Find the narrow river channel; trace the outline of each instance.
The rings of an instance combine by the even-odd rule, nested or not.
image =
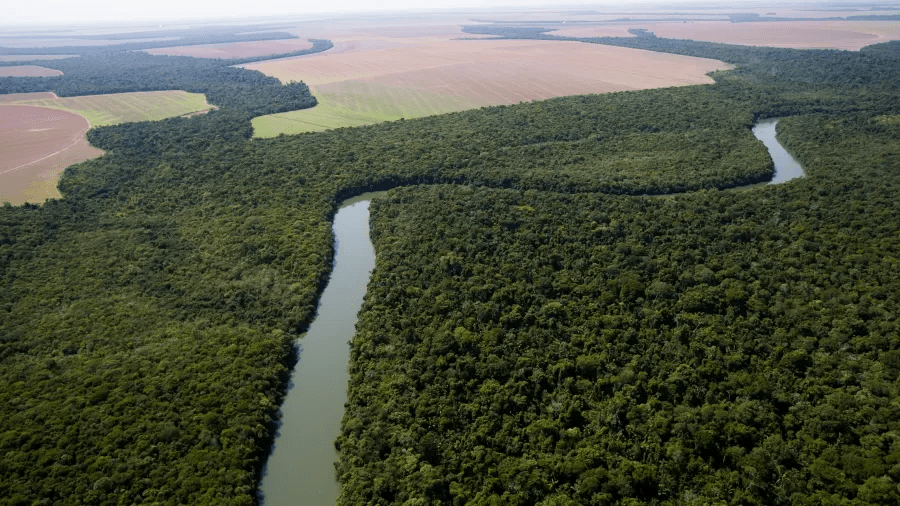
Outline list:
[[[281,425],[263,474],[260,489],[261,503],[265,506],[330,506],[335,504],[340,490],[336,480],[334,465],[338,458],[333,443],[338,435],[343,414],[348,380],[349,343],[355,332],[355,325],[370,275],[375,263],[375,253],[369,237],[369,200],[385,192],[363,194],[343,202],[334,220],[335,262],[329,282],[321,297],[317,315],[309,330],[300,342],[300,359],[293,373],[288,392],[282,407]],[[776,118],[759,122],[753,129],[753,134],[766,145],[775,164],[775,176],[768,184],[781,183],[804,175],[802,167],[775,139]]]
[[[775,168],[775,173],[772,179],[766,184],[779,184],[805,175],[803,168],[797,161],[776,139],[776,126],[779,118],[760,120],[753,128],[753,133],[766,147],[773,160]]]
[[[344,202],[334,219],[335,259],[329,282],[320,299],[317,314],[307,333],[300,341],[299,361],[293,373],[288,392],[281,408],[282,414],[281,425],[263,474],[260,488],[261,502],[267,506],[300,506],[335,505],[339,490],[333,463],[338,459],[333,443],[338,436],[344,408],[348,379],[349,342],[354,334],[357,317],[375,261],[374,249],[369,237],[369,200],[380,193],[367,193]]]

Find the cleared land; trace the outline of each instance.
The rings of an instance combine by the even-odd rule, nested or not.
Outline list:
[[[103,126],[135,121],[158,120],[208,110],[212,107],[206,103],[205,97],[201,94],[188,93],[183,91],[157,91],[61,98],[52,93],[41,93],[9,95],[6,100],[0,99],[0,103],[37,106],[69,111],[81,115],[89,121],[91,126]]]
[[[256,57],[302,50],[312,48],[312,43],[305,39],[284,39],[280,40],[257,41],[172,47],[146,50],[149,54],[160,55],[187,56],[203,58],[224,58],[222,59]]]
[[[33,65],[20,65],[16,66],[12,66],[0,67],[0,77],[46,77],[62,75],[61,71]]]
[[[858,50],[865,46],[890,40],[900,39],[900,22],[880,21],[790,21],[734,23],[726,21],[658,22],[631,21],[627,23],[569,28],[553,31],[553,35],[578,37],[629,36],[627,30],[633,28],[647,29],[660,37],[748,45],[804,49],[819,48]]]
[[[42,203],[46,198],[58,198],[57,183],[59,176],[67,166],[101,155],[102,151],[89,145],[84,135],[90,126],[86,119],[74,113],[40,107],[12,105],[0,105],[0,200],[16,205],[26,202]]]
[[[559,96],[711,83],[708,72],[731,67],[718,61],[630,49],[570,42],[491,40],[444,40],[433,42],[411,43],[397,47],[376,49],[361,45],[357,51],[306,56],[301,58],[259,63],[246,66],[287,81],[303,81],[310,86],[319,103],[315,108],[253,119],[255,134],[261,137],[375,123],[382,121],[419,117],[479,107],[553,98]]]
[[[15,94],[0,96],[0,199],[17,205],[26,202],[42,202],[47,198],[59,198],[56,187],[59,176],[67,166],[101,155],[102,151],[90,146],[85,138],[88,128],[134,121],[155,120],[209,110],[204,95],[178,91],[162,91],[61,98],[52,93]]]
[[[55,94],[51,92],[41,92],[37,93],[24,93],[0,95],[0,104],[7,104],[26,103],[33,100],[43,99],[42,100],[57,98]]]

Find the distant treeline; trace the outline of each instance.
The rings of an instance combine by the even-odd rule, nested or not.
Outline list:
[[[110,52],[128,51],[185,46],[289,39],[297,38],[295,35],[281,31],[260,31],[246,34],[247,26],[223,26],[221,27],[207,27],[184,29],[165,30],[76,37],[49,36],[44,38],[67,38],[111,41],[145,39],[162,39],[97,45],[72,45],[48,47],[30,47],[20,48],[0,47],[0,55],[86,55]],[[304,50],[312,53],[317,51]]]
[[[293,57],[322,52],[332,48],[333,44],[330,40],[318,39],[309,39],[312,43],[312,47],[305,49],[287,52],[241,58],[201,58],[214,61],[221,65],[228,66],[238,65],[260,61],[283,58]],[[46,60],[32,60],[29,61],[0,62],[0,66],[40,65],[45,67],[52,64]],[[71,55],[75,57],[82,53],[86,56],[101,56],[120,53],[109,46],[101,46],[107,49],[104,51],[91,51]],[[60,51],[47,53],[48,54],[69,54],[61,48],[56,48]],[[12,87],[19,86],[26,86],[28,84],[18,83],[10,86]],[[60,63],[63,59],[53,61],[53,64]],[[28,52],[23,54],[33,55],[38,53]],[[166,47],[170,47],[154,45],[153,48]],[[79,67],[78,64],[73,67]]]
[[[626,17],[604,20],[600,22],[593,20],[526,20],[511,21],[483,19],[470,19],[474,22],[487,23],[506,28],[511,27],[533,27],[537,25],[548,27],[546,31],[573,26],[586,25],[634,23],[679,22],[693,22],[700,21],[707,22],[711,20],[708,13],[678,13],[677,17],[632,18]],[[726,16],[731,23],[756,22],[785,22],[808,21],[893,21],[900,19],[900,15],[876,15],[872,14],[854,15],[843,17],[837,16],[808,18],[796,17],[763,16],[756,13],[733,13],[721,15],[723,21]],[[584,11],[580,12],[570,12],[570,14],[593,15],[602,14],[594,11]],[[491,28],[490,24],[465,27],[477,30],[482,27]],[[692,15],[697,16],[696,18],[688,17]]]
[[[249,116],[313,101],[302,85],[284,86],[257,73],[196,59],[125,53],[80,58],[97,75],[71,68],[46,89],[81,93],[159,87],[205,92],[220,109],[207,115],[94,129],[88,136],[106,155],[68,168],[59,184],[63,199],[0,209],[0,504],[252,504],[295,354],[294,343],[310,322],[333,261],[331,219],[341,199],[366,190],[440,183],[456,186],[396,190],[372,208],[378,262],[353,348],[348,408],[339,442],[342,504],[453,503],[581,503],[889,504],[900,501],[896,403],[900,345],[897,341],[897,178],[900,114],[895,43],[855,53],[790,51],[763,57],[758,48],[714,48],[742,66],[716,75],[713,85],[581,96],[265,140],[249,140]],[[749,131],[755,119],[787,113],[804,116],[781,122],[780,136],[806,166],[810,176],[801,182],[738,194],[715,191],[771,175],[771,161]],[[631,39],[701,51],[650,36]],[[658,199],[641,195],[694,191]]]
[[[844,17],[836,16],[820,18],[787,17],[769,16],[764,16],[754,13],[738,13],[728,15],[729,19],[732,23],[757,22],[785,22],[808,21],[895,21],[900,20],[900,15],[890,14],[892,15],[877,15],[873,14],[853,15]]]
[[[221,59],[222,62],[229,65],[237,65],[255,62],[259,61],[286,58],[322,52],[333,48],[332,41],[325,39],[309,39],[313,44],[311,48],[283,53],[279,53],[267,55],[242,58]]]

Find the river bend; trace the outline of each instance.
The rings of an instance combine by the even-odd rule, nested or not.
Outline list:
[[[369,238],[369,200],[385,192],[363,194],[343,202],[334,220],[335,260],[330,279],[321,297],[316,317],[300,344],[300,359],[293,373],[281,411],[281,424],[263,474],[260,487],[260,498],[263,506],[334,505],[339,494],[334,467],[337,457],[334,442],[339,434],[348,381],[349,343],[354,334],[357,315],[361,308],[368,281],[375,262],[374,248]],[[776,119],[762,120],[753,127],[753,134],[766,145],[775,165],[775,174],[769,184],[778,184],[805,175],[802,167],[775,138]]]

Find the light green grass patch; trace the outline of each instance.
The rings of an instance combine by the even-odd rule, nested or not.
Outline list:
[[[896,125],[900,124],[900,115],[883,115],[877,116],[874,119],[876,123],[884,125]]]
[[[280,134],[293,134],[372,124],[404,118],[409,119],[471,109],[483,105],[471,99],[385,83],[374,80],[362,81],[348,81],[310,87],[311,91],[318,101],[318,106],[308,109],[253,118],[254,137],[274,137]]]
[[[38,106],[67,111],[83,116],[89,121],[92,127],[103,126],[139,121],[153,121],[209,109],[204,94],[189,93],[182,91],[162,91],[158,92],[143,92],[46,99],[25,100],[14,102],[12,104]]]

